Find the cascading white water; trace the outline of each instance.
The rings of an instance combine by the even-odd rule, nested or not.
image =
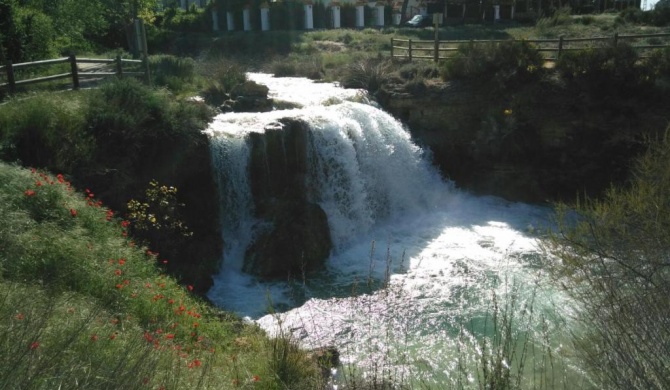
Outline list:
[[[350,101],[361,100],[362,93],[302,79],[276,79],[260,73],[249,77],[269,86],[273,98],[304,106],[296,109],[250,114],[226,114],[218,116],[209,128],[221,195],[226,262],[208,296],[216,304],[255,320],[270,333],[290,330],[307,347],[336,346],[345,363],[353,363],[370,376],[383,365],[385,375],[401,376],[409,384],[420,380],[438,387],[461,380],[475,385],[478,339],[488,333],[485,324],[495,302],[515,299],[511,307],[521,318],[533,308],[536,318],[514,324],[518,334],[534,334],[542,327],[541,338],[552,332],[554,337],[561,333],[554,307],[566,298],[544,283],[534,231],[547,225],[549,209],[507,202],[493,197],[475,197],[456,190],[437,173],[401,123],[372,105]],[[320,205],[327,215],[334,247],[327,273],[300,285],[285,283],[262,283],[241,272],[242,256],[253,235],[252,198],[246,170],[249,157],[248,134],[276,127],[279,118],[298,118],[309,125],[307,197]],[[545,337],[544,346],[559,357],[563,348]],[[266,315],[269,303],[288,310],[281,315]]]

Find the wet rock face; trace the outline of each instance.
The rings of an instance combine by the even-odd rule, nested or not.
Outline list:
[[[308,129],[301,121],[286,119],[281,121],[282,129],[268,129],[262,134],[257,133],[251,134],[250,178],[255,210],[255,217],[262,221],[258,227],[254,241],[245,254],[244,271],[268,279],[300,278],[305,274],[322,268],[332,249],[332,243],[326,214],[317,203],[309,202],[305,182],[307,171],[307,153]]]
[[[304,275],[322,268],[329,255],[332,244],[326,214],[317,204],[303,201],[277,200],[267,215],[270,221],[257,237],[246,253],[244,271],[254,274],[267,279],[301,279]]]

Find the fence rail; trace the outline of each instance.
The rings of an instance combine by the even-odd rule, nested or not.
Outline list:
[[[5,65],[0,66],[0,74],[5,76],[6,82],[0,84],[0,88],[7,88],[10,94],[15,93],[17,86],[21,86],[47,82],[63,79],[71,78],[73,90],[79,89],[80,85],[80,79],[85,79],[100,78],[114,76],[120,77],[125,76],[132,76],[147,77],[146,66],[146,61],[139,60],[123,59],[119,56],[113,59],[78,58],[74,55],[62,58],[29,62],[13,64],[9,62]],[[62,73],[28,79],[16,80],[16,71],[36,67],[61,64],[65,64],[70,63],[70,71],[66,73]],[[97,71],[92,67],[80,67],[79,64],[101,64],[103,68],[109,65],[116,64],[114,72],[106,71]],[[139,64],[145,64],[145,70],[140,72],[134,71],[124,71],[124,65],[129,66],[136,66]]]
[[[564,51],[582,50],[593,48],[601,48],[609,42],[616,47],[621,41],[632,41],[640,39],[657,39],[659,43],[630,45],[638,51],[644,51],[660,49],[670,47],[670,33],[665,33],[630,35],[620,35],[616,32],[613,36],[607,37],[575,38],[568,38],[560,37],[556,39],[527,39],[523,41],[534,44],[538,51],[549,54],[545,57],[545,61],[556,61]],[[458,51],[459,45],[469,43],[477,44],[506,42],[511,40],[419,40],[391,38],[391,46],[390,53],[392,59],[431,59],[436,62],[452,58],[449,54]],[[647,57],[643,52],[641,58]]]

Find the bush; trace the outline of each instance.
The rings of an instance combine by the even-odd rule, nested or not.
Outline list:
[[[149,63],[154,84],[160,86],[164,86],[174,92],[181,92],[188,88],[193,82],[195,78],[195,61],[190,58],[185,58],[168,55],[149,56]]]
[[[247,80],[246,74],[242,66],[234,62],[221,58],[217,60],[211,60],[201,65],[201,72],[208,81],[208,84],[201,93],[206,102],[211,105],[218,106],[222,104],[227,98],[227,94],[236,86],[243,83]]]
[[[314,80],[320,79],[323,75],[321,60],[319,56],[313,56],[309,57],[305,56],[290,56],[284,59],[282,58],[275,59],[269,66],[269,71],[276,77],[305,77]]]
[[[603,200],[588,200],[578,203],[574,211],[563,205],[559,210],[559,233],[554,235],[549,250],[562,260],[554,264],[554,273],[578,303],[577,318],[583,322],[583,333],[575,334],[575,343],[584,362],[583,366],[596,382],[597,388],[632,389],[670,389],[670,328],[667,322],[670,317],[670,275],[667,271],[668,267],[667,254],[670,249],[670,171],[666,168],[670,162],[670,138],[667,132],[662,141],[652,144],[647,154],[635,162],[630,186],[624,189],[611,188]]]
[[[90,165],[95,149],[95,141],[87,131],[85,121],[81,111],[83,95],[75,93],[60,93],[56,96],[52,93],[46,93],[33,98],[11,101],[0,107],[0,160],[16,162],[36,167],[48,167],[61,171],[70,172],[81,166]]]
[[[614,88],[621,90],[639,88],[645,81],[638,63],[638,54],[630,45],[620,44],[615,47],[610,46],[599,48],[576,51],[568,51],[562,54],[556,63],[556,68],[561,76],[567,80],[588,87],[591,91],[602,94],[606,93]]]
[[[571,7],[562,7],[554,12],[552,16],[548,17],[540,18],[536,23],[536,27],[540,29],[540,30],[561,25],[568,25],[574,23],[571,14]]]
[[[442,78],[446,80],[455,79],[461,79],[476,80],[483,83],[489,83],[493,82],[496,87],[503,88],[511,82],[525,82],[537,80],[543,65],[544,61],[540,53],[530,43],[523,41],[506,41],[498,43],[476,43],[472,42],[459,46],[456,57],[445,62],[442,71]]]
[[[363,88],[371,93],[375,93],[381,89],[390,79],[390,70],[392,66],[390,60],[379,58],[369,58],[356,61],[346,66],[341,77],[341,85],[345,88]]]

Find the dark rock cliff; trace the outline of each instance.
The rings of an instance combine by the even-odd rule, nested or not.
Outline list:
[[[572,201],[579,194],[599,195],[612,183],[625,181],[630,160],[642,150],[644,137],[664,131],[668,122],[668,96],[630,91],[604,95],[596,91],[575,92],[575,88],[548,79],[512,90],[493,93],[482,82],[435,82],[418,91],[409,90],[397,85],[388,87],[378,93],[377,97],[382,107],[408,125],[415,140],[432,151],[434,162],[446,176],[460,187],[477,193],[498,195],[511,200],[534,202],[562,200]]]

